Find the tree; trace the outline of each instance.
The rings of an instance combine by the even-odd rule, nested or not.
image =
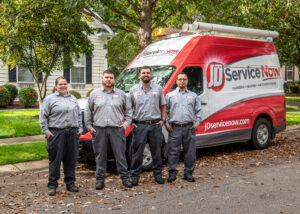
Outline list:
[[[164,25],[173,16],[179,13],[183,14],[187,13],[187,9],[186,4],[194,2],[190,0],[122,0],[115,1],[107,0],[95,0],[94,2],[98,3],[100,13],[103,20],[95,16],[89,8],[86,8],[85,13],[86,14],[91,16],[103,23],[115,29],[117,29],[137,35],[140,49],[144,48],[148,45],[152,43],[152,32],[154,29]]]
[[[78,59],[82,52],[92,56],[93,45],[87,36],[94,32],[87,23],[82,14],[83,9],[86,5],[84,0],[66,0],[62,1],[44,0],[20,0],[16,1],[8,0],[3,0],[0,4],[0,58],[4,64],[11,67],[18,66],[29,69],[34,79],[37,89],[39,97],[39,103],[41,104],[46,95],[47,88],[46,86],[49,75],[56,69],[61,69],[67,65],[72,65],[74,56]],[[43,80],[39,83],[39,75],[43,73]]]
[[[279,56],[281,63],[293,64],[300,65],[300,4],[299,0],[292,0],[288,1],[284,0],[230,0],[226,1],[218,0],[204,0],[196,4],[198,4],[196,8],[200,8],[200,13],[205,14],[200,21],[202,21],[248,27],[251,27],[261,29],[275,30],[279,32],[279,38],[274,40]]]

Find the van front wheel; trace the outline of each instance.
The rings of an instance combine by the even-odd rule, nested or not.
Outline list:
[[[250,146],[256,149],[264,149],[268,147],[270,142],[271,136],[271,125],[269,121],[267,119],[263,118],[259,118],[255,123],[252,133],[252,139],[250,142]]]

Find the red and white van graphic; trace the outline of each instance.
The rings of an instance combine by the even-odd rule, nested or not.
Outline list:
[[[116,87],[126,91],[139,82],[139,68],[146,65],[152,67],[153,81],[161,85],[164,89],[165,94],[176,88],[176,76],[181,72],[187,73],[189,80],[188,88],[197,94],[202,104],[202,121],[196,133],[196,143],[197,147],[217,145],[233,142],[249,141],[256,148],[260,149],[265,148],[269,145],[270,139],[274,138],[275,134],[285,129],[286,125],[285,118],[286,114],[283,81],[280,74],[280,66],[277,53],[271,37],[276,37],[277,32],[248,29],[218,25],[214,26],[214,31],[209,35],[210,24],[203,24],[204,33],[198,33],[161,40],[146,47],[124,70],[117,79]],[[129,144],[131,140],[131,128],[126,131]],[[226,34],[216,34],[216,29],[223,30]],[[164,130],[164,138],[167,143],[168,132]],[[240,33],[245,35],[239,37]]]

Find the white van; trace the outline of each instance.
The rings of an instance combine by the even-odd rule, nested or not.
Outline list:
[[[153,81],[162,86],[165,94],[176,88],[176,77],[181,72],[185,72],[189,79],[188,89],[195,92],[201,100],[202,106],[202,121],[196,133],[196,147],[204,147],[246,141],[253,147],[257,149],[267,148],[271,139],[279,132],[286,128],[286,106],[282,80],[277,52],[272,39],[278,36],[277,32],[196,22],[192,25],[187,24],[183,26],[184,33],[170,34],[164,39],[148,46],[126,67],[116,80],[116,87],[128,92],[131,87],[139,82],[139,68],[146,65],[152,67]],[[146,149],[144,160],[144,168],[150,168],[152,163],[150,152]],[[128,147],[128,156],[130,157],[131,131],[129,127],[126,132]],[[156,31],[156,36],[162,36],[167,30]],[[164,149],[168,134],[164,128]],[[184,36],[181,34],[189,34]]]

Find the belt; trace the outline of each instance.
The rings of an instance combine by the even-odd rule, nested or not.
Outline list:
[[[175,126],[184,127],[191,125],[193,125],[193,124],[191,121],[190,123],[182,124],[180,124],[170,123],[171,126]]]
[[[159,123],[157,122],[161,121],[161,119],[157,119],[155,120],[150,120],[142,121],[138,121],[134,120],[134,123],[139,124],[148,124],[149,125]]]
[[[61,128],[49,127],[49,131],[51,129],[56,131],[65,130],[71,130],[78,129],[78,127],[71,127]]]

